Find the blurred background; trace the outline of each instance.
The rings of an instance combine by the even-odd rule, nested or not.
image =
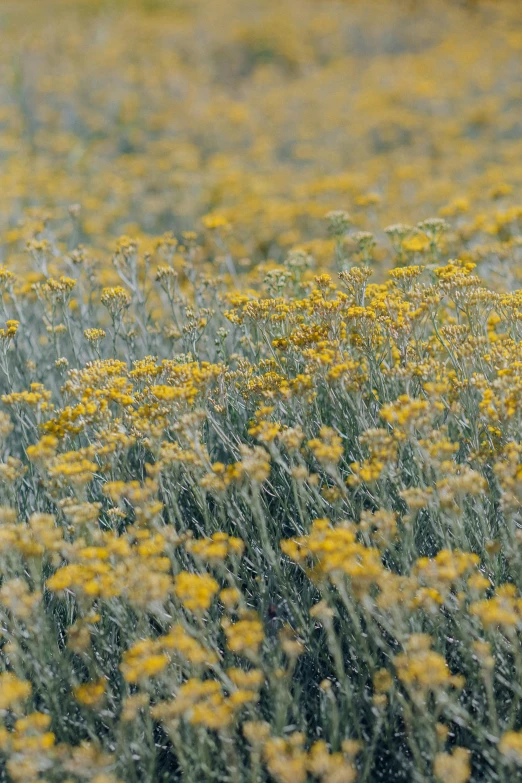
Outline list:
[[[229,239],[233,254],[260,259],[281,255],[288,247],[305,246],[321,256],[318,226],[329,209],[348,209],[357,227],[374,231],[392,222],[443,215],[467,231],[502,232],[505,212],[519,204],[522,175],[522,10],[520,2],[482,2],[351,0],[137,0],[130,2],[91,0],[4,0],[0,5],[0,242],[3,252],[23,241],[46,220],[62,219],[75,204],[77,238],[101,247],[123,232],[137,237],[198,227],[203,216],[220,216],[234,227]]]

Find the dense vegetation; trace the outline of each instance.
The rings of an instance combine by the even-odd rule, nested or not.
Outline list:
[[[516,780],[522,766],[522,130],[522,26],[517,2],[343,2],[323,0],[76,2],[26,0],[0,4],[0,398],[0,780],[11,783],[302,782],[336,783],[400,781],[457,783]]]

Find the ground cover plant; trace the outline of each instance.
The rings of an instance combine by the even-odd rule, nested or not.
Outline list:
[[[450,783],[517,780],[522,768],[522,320],[521,13],[517,2],[392,2],[173,0],[47,2],[0,3],[0,529],[0,780],[7,783],[268,782],[284,783],[402,781]]]

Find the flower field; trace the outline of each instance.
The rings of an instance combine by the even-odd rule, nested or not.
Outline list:
[[[0,783],[506,783],[522,779],[522,10],[515,0],[260,0],[257,4],[234,0],[6,0],[0,3],[0,748]]]

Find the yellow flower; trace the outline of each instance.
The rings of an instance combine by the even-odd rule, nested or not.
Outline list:
[[[461,687],[464,683],[462,677],[452,676],[446,661],[442,655],[430,649],[432,642],[431,637],[425,634],[412,634],[405,646],[407,651],[394,657],[394,661],[399,679],[415,693],[424,695],[429,691],[436,692],[440,689],[450,686]]]
[[[103,289],[101,296],[101,302],[108,310],[112,317],[115,317],[121,314],[123,310],[127,309],[131,303],[131,297],[127,290],[120,286],[115,287],[107,287]]]
[[[213,598],[219,588],[217,581],[208,574],[194,574],[184,571],[175,577],[174,582],[174,587],[175,593],[185,608],[195,612],[207,611],[210,606]]]
[[[341,439],[333,429],[328,427],[324,427],[319,431],[320,438],[313,439],[308,441],[309,447],[320,464],[326,467],[332,467],[336,466],[342,456],[344,451]]]
[[[430,244],[429,239],[424,235],[419,233],[413,235],[406,238],[402,241],[402,247],[406,250],[413,253],[418,252],[422,252],[428,249]]]
[[[194,539],[189,540],[186,545],[187,550],[196,556],[204,560],[218,562],[224,560],[227,556],[232,555],[240,556],[244,549],[244,543],[240,538],[234,537],[222,532],[218,532],[213,534],[211,538],[194,540]]]
[[[434,762],[434,773],[437,779],[444,783],[467,783],[471,776],[470,751],[464,748],[457,747],[451,753],[440,753],[436,754]]]
[[[106,334],[103,329],[95,328],[86,329],[83,333],[85,338],[91,343],[96,344],[105,338]]]
[[[9,672],[4,672],[0,674],[0,710],[5,710],[13,708],[19,705],[19,703],[25,701],[31,695],[32,689],[31,683],[27,681],[19,679],[13,674]]]
[[[231,623],[227,619],[222,622],[227,640],[228,649],[232,652],[248,655],[256,655],[260,646],[264,639],[264,632],[262,624],[256,615],[239,620],[235,623]]]
[[[513,731],[509,731],[504,733],[499,742],[499,751],[508,760],[522,767],[522,732]]]
[[[74,688],[73,692],[76,699],[82,704],[86,706],[93,707],[97,706],[102,700],[105,694],[105,690],[106,684],[104,679],[98,680],[100,681],[80,685]]]
[[[304,783],[307,776],[307,754],[304,748],[304,736],[296,732],[287,739],[277,737],[268,739],[263,747],[263,753],[267,767],[270,773],[278,783]]]
[[[0,329],[0,340],[8,340],[14,338],[16,335],[20,324],[18,320],[6,320],[6,328]]]
[[[212,230],[221,229],[226,230],[230,229],[230,224],[226,218],[222,215],[216,214],[208,214],[203,217],[202,220],[203,223],[206,228]]]
[[[156,654],[152,652],[149,654],[141,654],[136,644],[129,652],[125,654],[121,669],[125,680],[130,683],[134,683],[154,677],[163,672],[168,665],[170,661],[168,656],[162,653]]]

